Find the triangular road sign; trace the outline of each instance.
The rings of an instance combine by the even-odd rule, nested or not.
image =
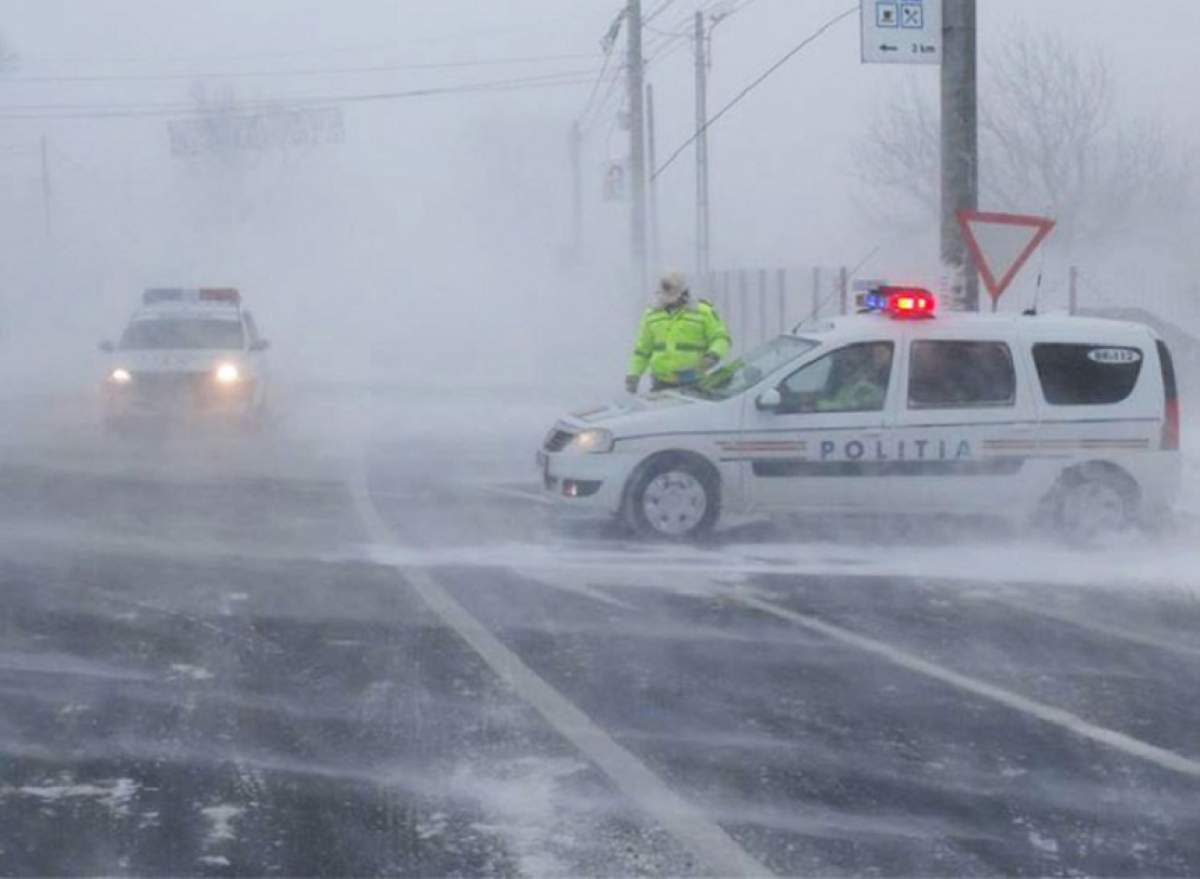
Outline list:
[[[961,211],[956,214],[963,235],[983,279],[994,305],[1036,249],[1055,226],[1055,221],[1042,217],[1002,213],[971,211]]]

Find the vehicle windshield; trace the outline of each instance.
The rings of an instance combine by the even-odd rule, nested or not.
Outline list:
[[[763,378],[785,364],[818,346],[819,341],[791,336],[780,336],[708,375],[696,385],[681,389],[681,393],[713,400],[725,400],[742,393],[759,383]]]
[[[123,335],[120,344],[121,350],[241,350],[243,346],[243,334],[240,322],[231,320],[164,318],[165,319],[139,320],[130,324]]]

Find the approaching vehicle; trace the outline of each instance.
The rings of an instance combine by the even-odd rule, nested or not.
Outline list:
[[[545,491],[568,505],[616,514],[639,533],[680,540],[711,530],[722,511],[992,514],[1026,522],[1045,515],[1070,539],[1089,540],[1166,511],[1174,499],[1181,474],[1178,397],[1171,356],[1166,344],[1142,324],[1058,315],[934,315],[934,297],[924,290],[884,287],[864,298],[864,313],[797,328],[713,374],[695,388],[647,395],[564,418],[551,430],[538,456]]]
[[[214,417],[247,420],[261,413],[266,399],[267,367],[264,355],[270,344],[260,337],[252,315],[242,307],[240,294],[236,289],[220,288],[184,289],[148,289],[143,296],[143,306],[134,313],[117,346],[107,341],[99,347],[111,356],[102,389],[106,423],[117,425],[144,418],[174,416]]]

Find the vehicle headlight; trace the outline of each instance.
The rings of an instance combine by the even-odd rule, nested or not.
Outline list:
[[[128,370],[122,367],[117,367],[110,372],[109,379],[115,384],[127,384],[132,381],[132,375]]]
[[[215,379],[219,384],[228,385],[237,383],[241,377],[239,369],[235,364],[229,363],[222,363],[217,368],[215,372]]]
[[[585,430],[575,435],[568,448],[572,451],[582,453],[607,453],[612,451],[614,446],[614,438],[610,431],[604,429],[594,428]]]

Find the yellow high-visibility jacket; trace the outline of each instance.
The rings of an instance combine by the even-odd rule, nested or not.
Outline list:
[[[709,303],[702,300],[694,304],[689,303],[672,311],[662,308],[648,308],[642,318],[628,371],[628,375],[641,376],[648,367],[655,378],[665,383],[679,383],[679,373],[698,369],[705,355],[711,354],[720,359],[727,354],[731,345],[731,339],[726,326]]]

